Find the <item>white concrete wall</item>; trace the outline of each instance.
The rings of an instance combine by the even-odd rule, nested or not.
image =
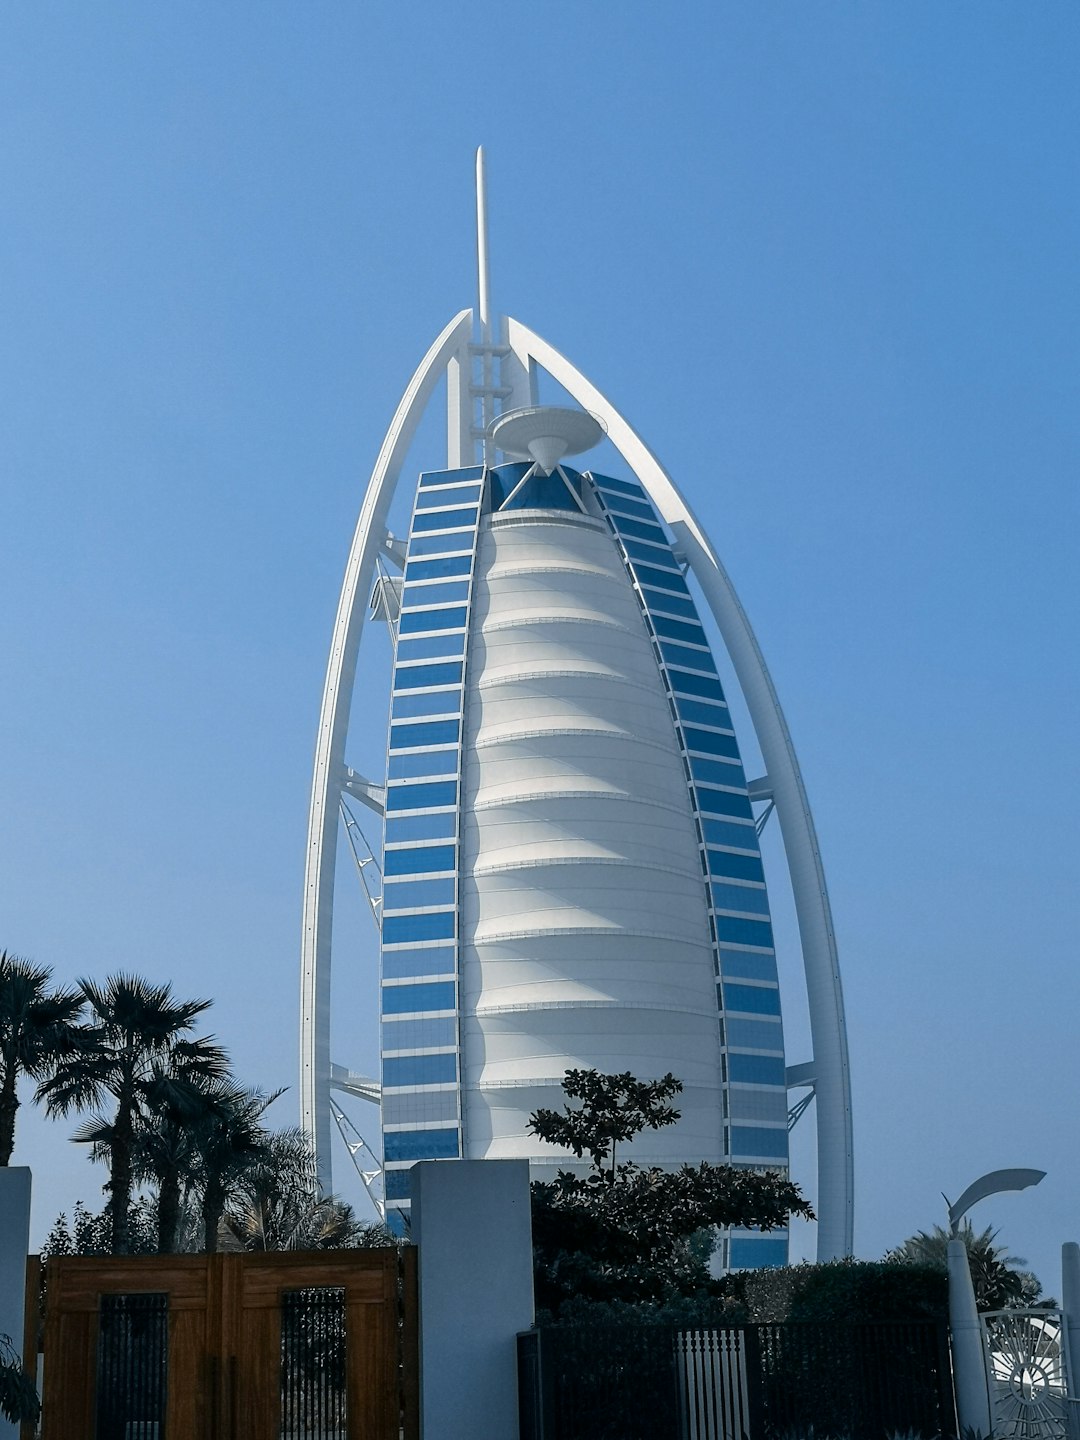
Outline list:
[[[0,1167],[0,1333],[10,1337],[19,1356],[23,1355],[26,1270],[30,1224],[31,1172],[27,1167]],[[19,1427],[0,1416],[0,1440],[17,1440]]]
[[[723,1159],[721,1077],[713,964],[704,883],[684,770],[664,689],[639,606],[612,538],[602,522],[571,513],[505,512],[484,522],[478,549],[465,707],[461,876],[463,1104],[468,1158],[526,1157],[543,1166],[566,1162],[526,1132],[527,1117],[540,1105],[562,1104],[561,1078],[568,1067],[591,1067],[651,1078],[672,1070],[685,1084],[678,1125],[641,1137],[632,1152],[644,1164]]]
[[[516,1440],[518,1433],[516,1335],[533,1324],[532,1240],[528,1165],[524,1162],[427,1161],[418,1163],[410,1172],[413,1240],[418,1244],[420,1340],[421,1440]]]

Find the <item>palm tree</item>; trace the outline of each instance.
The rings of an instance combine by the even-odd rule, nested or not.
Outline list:
[[[92,1016],[81,1052],[58,1063],[51,1078],[38,1087],[50,1114],[60,1115],[93,1109],[99,1112],[72,1138],[92,1145],[109,1161],[108,1204],[114,1252],[125,1255],[129,1249],[129,1217],[134,1179],[134,1158],[138,1129],[147,1112],[148,1097],[155,1082],[155,1064],[167,1066],[186,1081],[220,1073],[223,1053],[209,1041],[190,1041],[184,1038],[210,1004],[210,1000],[176,1001],[169,985],[154,985],[138,976],[119,974],[101,986],[87,979],[79,982]],[[111,1101],[111,1115],[102,1115],[99,1108]]]
[[[391,1245],[395,1242],[383,1225],[360,1222],[349,1204],[333,1196],[324,1196],[319,1187],[314,1156],[308,1137],[298,1128],[269,1134],[265,1156],[250,1167],[238,1185],[238,1191],[225,1216],[226,1228],[249,1251],[336,1249]]]
[[[998,1233],[990,1227],[977,1234],[970,1219],[964,1218],[955,1237],[939,1225],[928,1231],[921,1231],[884,1256],[886,1260],[920,1265],[943,1271],[947,1269],[947,1247],[950,1239],[959,1238],[965,1243],[977,1306],[980,1311],[1030,1307],[1038,1303],[1043,1288],[1037,1278],[1023,1267],[1028,1263],[1020,1257],[1008,1255],[1005,1247],[993,1245]]]
[[[284,1091],[278,1090],[268,1095],[225,1081],[211,1087],[209,1105],[192,1128],[193,1143],[198,1153],[196,1176],[199,1189],[204,1251],[215,1254],[227,1204],[243,1183],[244,1178],[255,1166],[267,1162],[269,1135],[261,1123],[263,1113]]]
[[[20,1074],[41,1082],[47,1079],[57,1064],[77,1053],[82,1033],[77,1025],[84,1003],[82,994],[64,989],[48,990],[53,971],[0,951],[0,1166],[8,1166],[14,1146],[15,1123],[18,1106],[17,1085]]]

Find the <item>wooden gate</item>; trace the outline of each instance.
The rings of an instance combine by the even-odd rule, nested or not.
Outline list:
[[[337,1250],[337,1252],[118,1257],[58,1257],[47,1261],[41,1440],[400,1440],[417,1440],[415,1249]]]

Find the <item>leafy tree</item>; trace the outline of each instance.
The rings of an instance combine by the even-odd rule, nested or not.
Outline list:
[[[220,1073],[223,1053],[209,1041],[185,1038],[209,1000],[175,1001],[169,985],[154,985],[139,977],[121,974],[107,980],[103,987],[87,979],[79,983],[92,1017],[79,1052],[59,1062],[52,1077],[38,1088],[50,1114],[60,1115],[93,1109],[98,1112],[73,1138],[92,1145],[108,1161],[111,1176],[106,1186],[115,1254],[130,1252],[129,1216],[135,1176],[135,1153],[138,1130],[147,1113],[148,1098],[163,1066],[178,1080],[191,1082]],[[110,1101],[111,1115],[102,1115],[98,1109]]]
[[[137,1179],[153,1182],[157,1192],[157,1251],[172,1254],[184,1248],[182,1233],[190,1228],[188,1224],[200,1160],[198,1141],[200,1127],[209,1123],[219,1102],[217,1087],[229,1079],[223,1052],[218,1065],[209,1064],[197,1074],[190,1074],[182,1064],[175,1072],[169,1065],[154,1062],[146,1094],[146,1111],[138,1127],[133,1166]]]
[[[1006,1247],[993,1245],[998,1232],[989,1227],[976,1234],[970,1219],[961,1221],[957,1237],[963,1241],[967,1250],[977,1308],[982,1311],[1030,1307],[1054,1302],[1040,1301],[1042,1287],[1035,1275],[1025,1269],[1026,1261],[1019,1257],[1008,1255]],[[921,1231],[885,1255],[885,1260],[923,1266],[943,1272],[947,1272],[947,1247],[952,1235],[939,1225],[928,1231]]]
[[[22,1074],[41,1083],[47,1080],[58,1062],[78,1052],[81,1036],[77,1023],[84,1005],[82,994],[64,989],[49,990],[52,971],[4,951],[0,953],[0,1166],[8,1166],[14,1146],[16,1114],[19,1107],[17,1084]]]
[[[553,1311],[574,1297],[596,1300],[663,1301],[709,1288],[708,1270],[699,1238],[701,1230],[731,1226],[771,1229],[784,1225],[791,1213],[813,1218],[813,1212],[794,1184],[777,1174],[702,1163],[672,1170],[614,1162],[615,1143],[676,1122],[680,1115],[667,1103],[683,1086],[670,1074],[657,1081],[638,1081],[628,1074],[607,1076],[594,1071],[570,1071],[563,1084],[568,1097],[582,1103],[563,1112],[536,1111],[529,1128],[542,1139],[590,1157],[591,1171],[583,1176],[562,1169],[554,1181],[537,1181],[531,1185],[537,1304]]]
[[[240,1178],[235,1195],[227,1208],[224,1224],[245,1249],[254,1251],[365,1248],[393,1245],[394,1240],[385,1226],[359,1221],[349,1204],[335,1197],[322,1195],[318,1182],[314,1157],[308,1137],[297,1128],[270,1134],[265,1151]]]
[[[678,1121],[681,1113],[665,1102],[682,1090],[682,1084],[670,1073],[656,1081],[639,1081],[629,1072],[609,1075],[590,1070],[573,1069],[566,1072],[561,1086],[568,1099],[580,1101],[580,1109],[565,1107],[562,1112],[541,1108],[531,1117],[527,1129],[547,1142],[568,1148],[579,1159],[588,1153],[597,1172],[603,1172],[603,1163],[610,1157],[610,1167],[605,1173],[610,1182],[616,1175],[616,1143],[628,1140],[647,1129],[658,1129]]]
[[[65,1211],[61,1212],[42,1245],[41,1254],[44,1259],[54,1256],[104,1256],[114,1254],[111,1214],[107,1208],[100,1212],[91,1212],[81,1200],[75,1203],[70,1221]],[[156,1206],[151,1197],[143,1195],[133,1201],[129,1214],[129,1254],[151,1254],[157,1252],[157,1227]]]

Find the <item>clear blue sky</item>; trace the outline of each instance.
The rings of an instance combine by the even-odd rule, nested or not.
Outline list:
[[[342,0],[167,4],[40,0],[0,15],[0,800],[0,944],[54,966],[63,979],[130,967],[215,999],[214,1024],[249,1081],[294,1087],[277,1108],[294,1117],[299,905],[310,762],[330,624],[362,489],[396,398],[431,337],[473,294],[472,153],[489,149],[495,300],[565,350],[628,414],[700,510],[748,606],[786,706],[818,820],[840,938],[857,1105],[857,1252],[870,1257],[943,1216],[942,1201],[989,1167],[1032,1164],[1050,1172],[1041,1189],[975,1211],[1056,1290],[1059,1242],[1080,1237],[1077,1090],[1077,563],[1080,10],[1073,0],[814,0],[810,3],[364,5]],[[35,1166],[37,1236],[78,1194],[98,1204],[101,1179],[66,1133],[25,1111],[15,1159]],[[341,929],[356,958],[335,1019],[338,1059],[374,1066],[372,947],[358,915]],[[799,1003],[789,999],[793,1062],[805,1057]],[[378,749],[375,731],[353,740],[360,763]]]

